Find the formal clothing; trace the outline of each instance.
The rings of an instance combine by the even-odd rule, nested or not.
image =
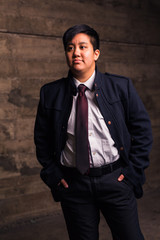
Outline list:
[[[73,174],[71,178],[70,172],[67,174],[66,172],[65,179],[70,182],[71,188],[67,189],[60,188],[62,198],[61,203],[62,208],[66,222],[70,240],[98,240],[99,232],[98,227],[100,219],[100,209],[104,217],[111,230],[114,240],[144,240],[143,236],[140,229],[138,218],[136,201],[133,193],[132,186],[126,181],[118,182],[117,180],[123,169],[119,168],[118,169],[108,174],[105,174],[100,177],[92,177]]]
[[[90,152],[90,167],[99,167],[115,161],[119,158],[118,151],[114,144],[115,144],[112,138],[108,128],[100,111],[96,100],[95,93],[94,85],[95,75],[95,71],[92,75],[84,84],[87,88],[86,93],[85,92],[88,102],[88,113],[89,117],[88,122],[88,133]],[[75,126],[76,108],[76,104],[78,93],[73,97],[73,101],[71,113],[68,121],[67,130],[67,139],[65,147],[61,155],[61,161],[62,165],[69,167],[76,167],[75,143]],[[73,78],[76,88],[82,83],[77,80],[77,79]]]
[[[141,100],[135,90],[130,79],[120,76],[109,74],[102,74],[96,68],[95,79],[93,77],[84,84],[89,85],[91,80],[93,86],[86,86],[90,89],[86,93],[88,103],[89,115],[88,122],[90,153],[90,163],[91,167],[89,172],[82,174],[76,169],[75,132],[75,105],[77,97],[77,81],[74,81],[70,71],[67,78],[63,78],[57,81],[44,85],[41,89],[40,97],[35,126],[35,140],[37,157],[43,168],[41,172],[41,176],[43,180],[50,188],[55,201],[60,201],[66,222],[70,240],[98,240],[98,226],[100,218],[100,211],[102,212],[111,230],[112,234],[114,240],[144,240],[138,221],[137,207],[135,197],[139,198],[143,195],[142,186],[145,180],[144,170],[149,164],[149,160],[148,156],[151,148],[152,141],[151,124],[147,113]],[[67,188],[60,184],[61,179],[65,179],[69,187]],[[118,177],[122,174],[124,175],[124,181],[118,181]]]
[[[114,142],[114,144],[123,163],[123,167],[122,172],[125,177],[133,186],[134,192],[136,197],[141,197],[143,193],[142,186],[145,180],[144,170],[149,164],[149,158],[148,158],[152,143],[151,124],[147,113],[141,100],[137,94],[130,79],[128,78],[107,73],[103,74],[96,70],[96,74],[94,82],[94,94],[97,105],[112,138]],[[73,100],[77,93],[77,90],[70,71],[68,77],[45,85],[41,88],[40,99],[35,126],[35,140],[37,157],[43,168],[41,172],[41,177],[46,184],[52,189],[53,196],[56,201],[60,201],[59,192],[57,189],[57,185],[64,176],[61,167],[60,160],[61,154],[65,147],[68,138],[67,133],[68,120],[71,112]]]
[[[85,92],[87,88],[84,84],[80,84],[78,87],[78,96],[76,106],[76,122],[75,126],[76,150],[76,167],[82,175],[89,171],[90,167],[89,158],[89,149],[88,130],[88,102],[86,97]]]

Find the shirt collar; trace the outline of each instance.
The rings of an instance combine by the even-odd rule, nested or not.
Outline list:
[[[92,91],[94,83],[95,77],[95,71],[94,71],[91,77],[86,81],[82,83],[83,82],[81,82],[77,79],[73,77],[74,82],[77,88],[79,88],[77,87],[81,84],[84,84],[86,87]]]

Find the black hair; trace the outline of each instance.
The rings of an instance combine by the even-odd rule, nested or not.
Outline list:
[[[65,51],[66,51],[67,46],[68,42],[72,40],[76,34],[83,33],[88,35],[89,36],[90,36],[91,43],[93,46],[94,50],[99,49],[99,36],[97,32],[92,28],[87,25],[83,24],[79,24],[81,25],[76,25],[70,28],[64,33],[63,38],[63,43]]]

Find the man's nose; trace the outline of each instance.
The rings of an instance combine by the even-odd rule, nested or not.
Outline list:
[[[80,49],[77,47],[75,47],[74,50],[74,56],[79,56],[80,54]]]

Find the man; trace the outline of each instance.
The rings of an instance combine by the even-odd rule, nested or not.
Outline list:
[[[149,164],[148,156],[151,148],[152,138],[150,121],[145,109],[131,82],[128,78],[107,73],[103,74],[98,71],[96,64],[100,54],[99,45],[99,36],[95,30],[86,25],[77,25],[68,29],[63,36],[63,41],[69,72],[68,77],[46,84],[41,88],[40,99],[35,126],[35,141],[38,161],[42,164],[41,178],[50,187],[55,201],[60,201],[66,222],[70,240],[98,240],[98,226],[100,219],[100,211],[102,212],[111,230],[114,240],[140,240],[144,239],[139,226],[136,202],[135,197],[140,198],[142,195],[142,185],[145,181],[144,170]]]

